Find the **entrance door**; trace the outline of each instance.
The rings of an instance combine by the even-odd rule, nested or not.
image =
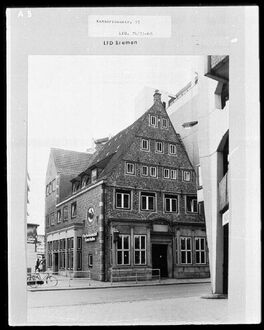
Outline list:
[[[55,273],[58,272],[58,253],[54,253],[54,271]]]
[[[224,248],[223,255],[223,293],[226,294],[228,293],[228,237],[229,231],[228,224],[227,224],[223,226],[223,250]]]
[[[160,269],[160,273],[161,277],[168,277],[167,255],[167,245],[165,244],[152,244],[152,268],[155,269]]]

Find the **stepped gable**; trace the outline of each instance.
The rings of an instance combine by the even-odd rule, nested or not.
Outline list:
[[[88,153],[62,149],[56,148],[51,148],[51,151],[57,171],[57,172],[62,174],[65,175],[74,176],[83,171],[88,165],[92,159],[93,155]]]

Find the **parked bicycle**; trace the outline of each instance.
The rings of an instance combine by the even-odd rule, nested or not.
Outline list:
[[[58,284],[58,280],[55,276],[50,274],[51,273],[47,273],[43,276],[40,275],[42,274],[37,272],[35,273],[31,273],[27,275],[27,285],[31,287],[35,287],[38,285],[43,285],[44,283],[50,286],[55,286]]]

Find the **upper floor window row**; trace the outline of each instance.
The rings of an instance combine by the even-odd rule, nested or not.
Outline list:
[[[168,129],[169,125],[169,123],[168,118],[160,117],[159,117],[155,115],[150,115],[149,118],[149,126],[157,128],[159,127],[163,129]],[[159,126],[158,124],[159,122]]]
[[[146,151],[150,151],[150,140],[148,139],[142,138],[141,143],[141,150]],[[155,152],[158,153],[164,153],[164,142],[160,141],[155,141]],[[168,148],[168,154],[171,155],[176,155],[176,145],[171,143],[169,143]]]
[[[97,169],[93,169],[91,173],[91,176],[87,175],[85,175],[80,179],[82,180],[73,182],[72,187],[72,193],[75,193],[81,189],[85,188],[88,184],[93,183],[96,181],[97,177]]]
[[[54,192],[55,190],[56,192],[56,186],[57,188],[56,183],[56,179],[52,180],[47,186],[46,184],[46,196],[47,196]]]

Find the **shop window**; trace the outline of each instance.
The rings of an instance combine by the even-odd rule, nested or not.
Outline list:
[[[134,236],[134,261],[135,265],[145,265],[146,263],[146,236],[144,235],[138,235]]]
[[[177,178],[177,171],[174,169],[172,169],[171,172],[171,179],[176,180]]]
[[[153,177],[157,177],[157,167],[150,167],[150,176]]]
[[[197,213],[198,211],[197,202],[197,198],[193,196],[186,196],[186,208],[187,212],[193,213]]]
[[[181,263],[184,264],[192,264],[192,257],[191,242],[191,238],[189,237],[182,237],[180,238],[181,248]]]
[[[149,151],[149,140],[143,139],[142,140],[141,145],[141,149],[145,151]]]
[[[170,174],[169,176],[170,172],[169,169],[165,168],[163,173],[163,177],[168,179],[169,177],[170,179]]]
[[[68,220],[68,206],[65,206],[63,209],[63,220],[66,221]]]
[[[57,223],[60,223],[61,221],[61,210],[58,210],[57,213]]]
[[[68,269],[72,270],[73,268],[73,237],[69,238],[67,238],[67,269]]]
[[[148,176],[148,166],[142,166],[142,173],[141,171],[142,175],[143,176]]]
[[[50,269],[52,266],[52,242],[50,242],[52,241],[48,242],[48,257],[47,264]]]
[[[156,151],[155,149],[156,153],[163,153],[163,142],[161,142],[157,141],[156,144]]]
[[[130,206],[131,192],[127,190],[116,190],[116,208],[126,209],[130,209]]]
[[[205,264],[206,262],[205,239],[206,238],[195,238],[195,260],[197,264]]]
[[[65,269],[65,265],[66,249],[65,251],[66,246],[65,239],[61,239],[59,244],[60,246],[60,250],[59,267],[61,269]]]
[[[117,247],[117,264],[120,265],[129,265],[130,263],[130,236],[128,235],[120,235],[118,236]]]
[[[93,266],[93,255],[92,254],[88,254],[88,267],[92,268]]]
[[[172,144],[169,144],[169,154],[174,155],[176,155],[176,145]]]
[[[178,212],[178,197],[175,195],[170,195],[166,194],[164,200],[165,198],[165,212]]]
[[[127,174],[131,174],[134,175],[135,173],[135,165],[132,163],[126,163],[126,172]]]
[[[148,193],[142,192],[141,195],[141,210],[148,211],[154,211],[155,209],[156,196],[155,193]]]
[[[183,181],[187,181],[187,182],[191,181],[191,172],[189,171],[183,171]]]
[[[76,217],[77,213],[77,203],[75,202],[71,204],[71,218],[72,218]]]

